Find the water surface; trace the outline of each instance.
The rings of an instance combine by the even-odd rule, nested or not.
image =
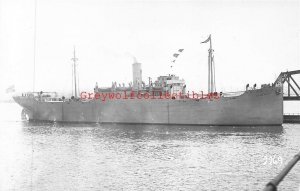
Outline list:
[[[300,125],[286,124],[282,126],[258,127],[236,127],[180,126],[146,125],[87,124],[57,123],[44,123],[21,121],[20,116],[21,108],[13,103],[1,103],[0,132],[0,190],[118,190],[261,190],[267,182],[275,176],[283,167],[300,149]],[[300,185],[300,163],[294,167],[290,173],[280,185],[279,190],[298,190]]]

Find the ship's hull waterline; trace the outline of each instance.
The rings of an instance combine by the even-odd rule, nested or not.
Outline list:
[[[279,88],[273,87],[259,89],[246,91],[242,95],[209,100],[207,99],[182,99],[178,100],[166,99],[120,99],[108,100],[104,102],[100,100],[80,101],[48,102],[37,101],[34,97],[16,96],[13,99],[24,108],[29,117],[29,120],[65,122],[83,122],[106,123],[126,123],[149,124],[173,124],[196,125],[282,125],[283,121],[283,98]]]

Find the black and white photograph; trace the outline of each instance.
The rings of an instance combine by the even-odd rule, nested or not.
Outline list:
[[[165,191],[216,191],[221,190],[236,191],[300,191],[300,0],[94,0],[0,0],[0,191],[102,191],[111,190],[138,191],[142,190]]]

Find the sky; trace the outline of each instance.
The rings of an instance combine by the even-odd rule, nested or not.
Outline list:
[[[35,0],[0,0],[0,92],[1,96],[10,85],[15,85],[16,91],[56,91],[63,94],[69,94],[72,90],[72,63],[73,49],[75,45],[78,59],[79,87],[81,91],[92,92],[96,82],[101,86],[109,87],[113,81],[128,84],[132,79],[132,64],[135,57],[142,65],[143,79],[147,84],[149,76],[154,79],[161,75],[176,74],[185,80],[189,91],[207,91],[207,75],[208,71],[207,60],[209,44],[200,44],[211,34],[215,59],[217,91],[235,91],[244,90],[246,84],[261,84],[274,82],[277,76],[283,71],[300,69],[300,2],[285,0],[274,1],[214,0],[189,0],[185,1],[157,0],[53,0],[36,0],[36,17],[35,16]],[[173,54],[179,49],[184,49],[171,70],[170,64],[173,59]],[[36,34],[35,81],[33,89],[34,53],[34,34]]]

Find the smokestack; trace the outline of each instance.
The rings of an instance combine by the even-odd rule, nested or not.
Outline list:
[[[134,63],[137,63],[137,61],[136,57],[132,56],[133,58]]]
[[[133,80],[133,89],[136,90],[140,90],[142,87],[142,74],[141,63],[138,63],[135,57],[134,58],[134,63],[132,64]]]

